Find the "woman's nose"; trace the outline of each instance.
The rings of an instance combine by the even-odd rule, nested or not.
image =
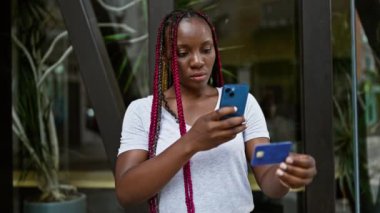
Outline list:
[[[190,63],[191,61],[190,65],[193,67],[199,67],[203,66],[204,62],[203,63],[203,59],[200,53],[195,53],[193,54],[192,55],[191,59]]]

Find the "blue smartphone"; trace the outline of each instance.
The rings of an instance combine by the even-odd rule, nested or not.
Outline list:
[[[222,92],[219,109],[220,108],[228,106],[233,106],[237,107],[237,111],[235,113],[229,114],[223,117],[222,119],[224,119],[236,116],[243,116],[244,114],[245,109],[248,95],[249,91],[249,87],[248,84],[225,84],[222,89]]]
[[[267,144],[263,144],[257,145],[253,153],[251,164],[253,166],[257,166],[271,164],[275,164],[283,162],[289,154],[290,150],[291,150],[292,144],[289,140],[284,142],[279,142]]]

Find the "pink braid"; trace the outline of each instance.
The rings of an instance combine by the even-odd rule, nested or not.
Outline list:
[[[178,27],[179,23],[184,15],[184,14],[177,18],[175,25],[171,28],[172,30],[172,44],[171,48],[172,62],[171,66],[173,74],[174,87],[176,96],[177,110],[181,136],[186,134],[186,125],[183,110],[180,86],[179,72],[177,56],[177,35]],[[195,211],[194,203],[193,198],[192,183],[190,165],[190,161],[185,164],[183,171],[185,181],[184,186],[185,184],[185,196],[188,213],[194,213]]]
[[[214,85],[215,86],[219,87],[223,86],[224,83],[222,71],[222,66],[220,57],[220,53],[218,47],[218,40],[217,40],[215,27],[211,24],[211,22],[208,17],[204,13],[200,12],[196,12],[196,14],[200,17],[204,19],[209,26],[212,32],[214,47],[216,55],[216,62],[217,69],[215,73],[213,68],[213,79],[215,80]]]
[[[155,156],[156,136],[156,131],[158,127],[158,116],[161,116],[159,112],[159,95],[160,97],[158,86],[159,88],[159,75],[161,74],[160,69],[160,63],[161,57],[160,53],[161,41],[161,33],[163,29],[165,18],[160,25],[158,34],[157,39],[155,54],[155,69],[154,78],[153,95],[153,99],[151,113],[151,120],[149,134],[149,158],[153,158]],[[158,196],[156,195],[150,199],[149,200],[149,208],[151,213],[158,213]]]
[[[159,84],[158,80],[160,72],[159,69],[159,62],[160,58],[159,47],[161,42],[160,33],[157,37],[157,42],[155,54],[156,59],[155,68],[154,78],[153,95],[153,100],[151,114],[151,120],[149,134],[149,156],[150,158],[154,157],[154,153],[153,146],[155,141],[154,141],[157,124],[158,98],[159,100],[158,88],[158,84]],[[160,28],[162,27],[161,25]]]
[[[214,27],[209,20],[206,15],[198,12],[174,11],[174,12],[166,16],[161,23],[159,29],[157,39],[155,55],[155,67],[153,91],[153,98],[151,114],[151,120],[149,132],[149,158],[153,158],[155,156],[158,137],[160,127],[161,105],[163,94],[162,82],[164,81],[162,76],[163,68],[161,63],[163,51],[163,43],[162,39],[165,37],[166,22],[173,18],[173,22],[170,22],[170,35],[172,39],[170,48],[172,59],[170,65],[172,71],[173,85],[175,90],[179,127],[181,136],[186,134],[186,124],[184,116],[181,93],[178,62],[177,51],[177,40],[178,26],[183,17],[187,15],[191,17],[197,16],[204,19],[207,23],[212,31],[214,46],[216,54],[216,61],[212,71],[213,85],[219,87],[223,85],[223,78],[221,68],[221,64],[220,55],[218,49],[216,34]],[[195,211],[190,164],[190,161],[185,164],[183,168],[185,195],[187,209],[188,213],[194,213]],[[158,213],[158,195],[156,195],[149,200],[150,212],[153,213]]]
[[[213,31],[212,36],[213,34],[213,40],[216,51],[217,65],[218,72],[214,74],[214,76],[216,80],[216,86],[219,87],[223,86],[224,82],[223,76],[222,73],[222,67],[221,63],[220,54],[218,50],[217,40],[215,31],[214,27],[211,27],[212,31]]]

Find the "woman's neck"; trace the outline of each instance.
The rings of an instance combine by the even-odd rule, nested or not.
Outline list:
[[[210,96],[214,95],[217,91],[216,88],[213,87],[209,85],[206,86],[201,88],[194,89],[192,88],[188,88],[181,86],[181,97],[189,100],[194,100],[202,98],[206,96]],[[168,98],[175,98],[175,91],[174,86],[172,86],[166,91],[165,92],[165,96]]]

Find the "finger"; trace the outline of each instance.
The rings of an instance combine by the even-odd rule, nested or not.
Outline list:
[[[290,188],[298,188],[303,187],[311,183],[312,179],[313,178],[302,178],[288,174],[288,173],[283,171],[280,169],[279,168],[276,172],[276,174],[280,180],[284,185],[289,187]]]
[[[244,124],[245,126],[245,121],[244,117],[240,116],[236,117],[234,117],[226,119],[219,121],[218,120],[219,128],[222,129],[228,129],[233,128],[240,125]]]
[[[287,188],[290,189],[291,187],[283,181],[280,179],[279,179],[281,184]]]
[[[293,176],[294,176],[305,179],[308,178],[312,178],[316,175],[316,171],[315,167],[305,168],[295,166],[287,164],[283,162],[279,166],[281,170]]]
[[[236,126],[232,128],[219,131],[218,132],[218,133],[213,136],[217,138],[221,138],[225,139],[230,140],[236,137],[237,134],[244,131],[246,128],[245,124],[241,124],[241,125]]]
[[[285,160],[287,164],[295,165],[295,166],[304,168],[308,168],[315,167],[315,162],[314,158],[309,155],[301,154],[291,153]]]
[[[236,107],[230,106],[232,107],[223,107],[213,112],[211,116],[212,120],[219,120],[224,116],[230,114],[231,114],[237,111],[237,107]]]

